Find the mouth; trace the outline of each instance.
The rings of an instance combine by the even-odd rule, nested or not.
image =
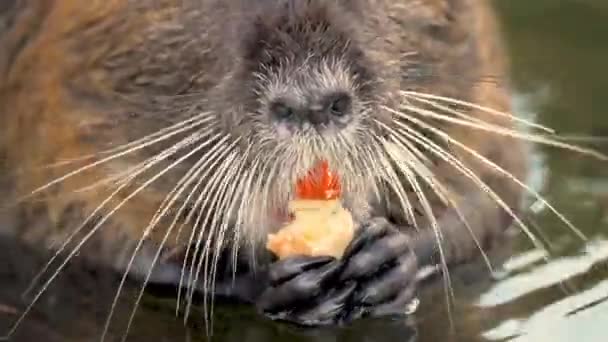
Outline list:
[[[296,178],[289,195],[285,197],[288,200],[282,202],[277,206],[270,207],[268,210],[273,222],[279,225],[284,225],[294,219],[294,213],[289,210],[290,203],[295,200],[311,200],[316,201],[339,200],[341,196],[342,189],[338,173],[330,168],[328,161],[324,159],[317,159],[311,168],[303,176]]]

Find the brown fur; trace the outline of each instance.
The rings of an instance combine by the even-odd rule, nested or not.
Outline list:
[[[240,9],[262,14],[273,1],[245,2],[234,1],[122,0],[63,1],[58,0],[17,0],[15,9],[7,11],[4,32],[0,32],[0,149],[4,158],[2,173],[12,185],[2,197],[7,209],[2,215],[17,215],[19,222],[11,228],[31,245],[49,248],[66,237],[109,193],[108,188],[74,194],[75,189],[93,184],[132,163],[155,154],[156,149],[148,149],[134,156],[88,171],[54,186],[47,191],[14,207],[13,200],[89,161],[52,168],[42,166],[98,152],[112,146],[117,146],[154,132],[185,117],[187,108],[207,103],[222,108],[241,96],[228,86],[224,96],[216,89],[226,72],[238,61],[230,58],[240,47],[231,42],[246,29],[247,22],[238,21]],[[509,95],[505,78],[506,64],[498,39],[495,18],[487,1],[475,0],[356,0],[347,6],[355,13],[370,13],[363,16],[372,23],[381,20],[372,32],[359,32],[357,43],[378,45],[368,56],[367,66],[378,68],[386,89],[376,90],[394,104],[399,89],[419,90],[469,101],[509,112]],[[136,241],[180,173],[176,170],[138,196],[112,218],[96,237],[97,248],[85,248],[82,253],[92,261],[119,265],[118,257]],[[511,219],[477,188],[448,166],[438,162],[434,171],[448,185],[479,239],[486,247],[507,226]],[[510,139],[460,126],[437,123],[450,134],[520,178],[524,172],[524,159],[518,143]],[[450,263],[466,261],[479,252],[462,224],[453,212],[436,203],[435,209],[447,237],[445,246]],[[462,159],[480,175],[514,210],[519,206],[520,190],[507,180],[484,167],[464,153],[459,153]],[[469,111],[470,115],[488,121],[511,126],[506,120],[477,111]],[[159,241],[165,231],[158,229],[151,239]],[[406,56],[414,48],[419,54],[398,59],[396,55]],[[356,27],[358,22],[345,22],[343,28]],[[391,215],[403,220],[404,214],[392,211]],[[183,104],[171,97],[184,94]],[[390,13],[391,21],[377,13]],[[177,7],[185,2],[190,10]],[[240,134],[235,130],[224,134]],[[196,101],[189,97],[198,94]]]

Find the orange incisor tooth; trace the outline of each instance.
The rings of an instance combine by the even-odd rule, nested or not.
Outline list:
[[[328,161],[321,161],[310,171],[306,177],[298,180],[296,187],[296,199],[313,200],[331,200],[339,198],[341,194],[341,187],[339,177],[329,170]]]

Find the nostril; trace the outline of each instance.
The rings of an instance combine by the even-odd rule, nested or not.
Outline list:
[[[280,119],[286,119],[291,118],[294,114],[294,109],[281,100],[276,100],[270,104],[270,112],[275,118]]]
[[[335,116],[341,117],[348,114],[351,109],[351,99],[349,95],[344,93],[335,94],[330,96],[327,100],[329,108],[330,113]]]
[[[309,114],[308,119],[311,124],[316,125],[325,125],[329,122],[329,118],[327,114],[325,112],[321,111],[314,111],[314,110],[309,112]]]

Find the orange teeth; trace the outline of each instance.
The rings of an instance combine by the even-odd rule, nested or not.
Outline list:
[[[341,196],[341,189],[339,177],[329,170],[329,167],[327,161],[321,161],[310,171],[307,176],[297,181],[296,190],[297,199],[310,200],[334,200]]]

